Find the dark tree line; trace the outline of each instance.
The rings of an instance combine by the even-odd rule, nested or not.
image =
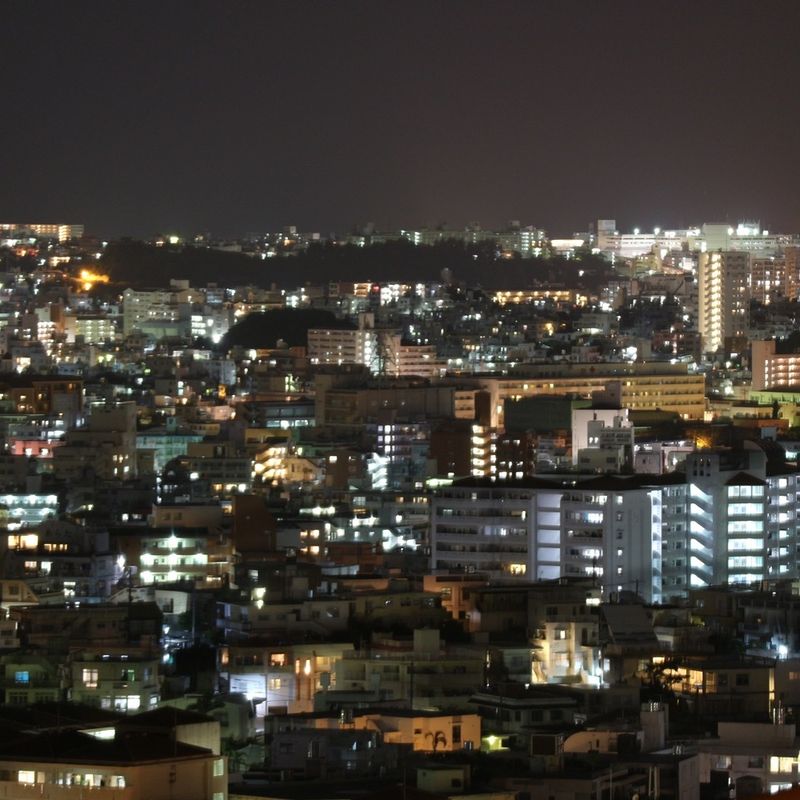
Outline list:
[[[586,253],[577,258],[501,258],[494,243],[489,241],[468,246],[458,241],[446,241],[430,246],[419,246],[400,240],[364,247],[328,243],[311,245],[308,249],[291,256],[262,259],[246,255],[192,247],[156,247],[139,241],[123,240],[109,244],[101,260],[101,265],[117,283],[135,286],[165,286],[170,278],[189,279],[195,286],[213,282],[228,286],[246,285],[292,287],[307,283],[324,285],[332,281],[377,281],[428,282],[441,280],[444,273],[456,282],[493,289],[523,289],[546,283],[578,289],[597,289],[604,284],[611,271],[610,265],[601,257]]]

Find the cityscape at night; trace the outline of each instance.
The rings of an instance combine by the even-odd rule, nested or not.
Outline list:
[[[283,0],[4,1],[0,73],[6,77],[0,221],[0,796],[13,800],[713,800],[800,797],[800,152],[797,146],[800,6],[787,0],[607,0],[287,1]]]

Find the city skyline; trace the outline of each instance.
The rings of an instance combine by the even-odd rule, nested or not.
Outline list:
[[[800,113],[791,79],[800,72],[798,0],[525,0],[136,0],[5,0],[0,70],[4,78],[3,190],[0,194],[0,797],[58,800],[230,800],[244,797],[519,800],[796,798],[800,788],[800,196],[796,191]]]

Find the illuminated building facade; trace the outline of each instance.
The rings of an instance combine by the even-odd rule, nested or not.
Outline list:
[[[684,364],[655,363],[635,364],[600,363],[596,364],[563,364],[527,365],[512,376],[490,376],[462,379],[465,384],[474,385],[489,393],[491,402],[489,422],[492,427],[502,427],[504,423],[505,401],[544,395],[574,395],[587,398],[596,392],[604,390],[612,383],[619,383],[621,407],[634,411],[658,409],[677,413],[684,419],[702,419],[705,409],[705,378],[701,375],[689,374]]]
[[[724,347],[726,338],[746,336],[749,323],[749,303],[750,299],[749,274],[749,256],[746,252],[732,251],[714,251],[701,254],[698,267],[699,307],[698,327],[702,338],[704,352],[715,353]]]
[[[50,223],[0,223],[0,234],[5,238],[16,238],[33,235],[40,238],[57,239],[60,243],[83,237],[84,233],[84,225],[80,224]]]
[[[758,341],[751,342],[751,349],[752,376],[751,387],[753,391],[760,391],[775,387],[792,387],[800,385],[800,353],[776,354],[776,344],[775,340]]]

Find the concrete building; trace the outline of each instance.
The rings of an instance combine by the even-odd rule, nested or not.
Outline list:
[[[150,529],[140,537],[140,553],[138,558],[139,580],[144,585],[185,581],[199,588],[219,588],[233,583],[234,561],[234,544],[219,532],[212,532],[205,528],[175,527],[170,529]]]
[[[709,784],[712,771],[726,773],[731,784],[736,787],[736,796],[747,796],[756,791],[771,795],[796,785],[800,768],[800,740],[796,737],[795,724],[747,722],[722,722],[718,723],[717,738],[698,741],[696,746],[700,762],[700,781]]]
[[[787,286],[786,262],[783,256],[763,256],[751,255],[750,266],[750,298],[762,304],[767,305],[785,295]]]
[[[800,353],[776,353],[778,343],[774,340],[756,340],[751,343],[751,357],[752,371],[751,390],[756,391],[781,387],[792,387],[800,385]]]
[[[605,391],[610,384],[620,383],[620,407],[633,411],[658,409],[678,413],[683,419],[702,419],[705,408],[705,381],[702,375],[689,374],[686,365],[654,362],[642,364],[626,364],[616,363],[527,365],[509,376],[484,376],[463,379],[464,385],[472,385],[490,394],[490,427],[504,426],[505,401],[544,395],[574,395],[590,398],[594,392]]]
[[[145,658],[126,655],[95,654],[89,652],[79,654],[70,662],[71,686],[70,698],[75,702],[98,706],[103,709],[131,713],[154,709],[158,704],[160,695],[159,686],[159,657]]]
[[[69,729],[22,736],[0,745],[0,791],[4,796],[21,800],[45,797],[56,800],[87,796],[120,800],[147,800],[168,796],[173,800],[226,800],[228,795],[226,760],[207,749],[176,741],[173,737],[151,733],[114,731],[113,738],[104,739]]]
[[[358,315],[358,329],[341,328],[337,329],[312,329],[308,331],[308,357],[311,365],[335,365],[356,364],[363,365],[376,374],[396,375],[399,365],[400,334],[397,330],[375,329],[373,313],[364,312]]]
[[[702,337],[704,352],[714,353],[724,347],[726,338],[747,336],[749,321],[750,282],[749,277],[750,256],[745,252],[726,250],[717,250],[700,254],[698,270],[699,304],[698,327]]]
[[[438,629],[414,630],[413,646],[399,647],[395,641],[374,642],[369,650],[347,652],[335,665],[336,684],[337,692],[362,692],[377,691],[382,703],[390,702],[417,710],[468,709],[469,699],[475,687],[482,684],[485,658],[485,647],[447,647],[440,641]]]
[[[57,701],[62,699],[64,689],[63,670],[55,660],[35,653],[16,652],[1,656],[0,659],[5,703],[12,705],[28,705],[38,702]]]
[[[117,331],[115,321],[105,315],[95,314],[80,314],[74,317],[70,316],[65,319],[65,325],[67,329],[67,341],[74,341],[79,338],[87,344],[101,344],[114,341]]]
[[[619,436],[621,445],[632,445],[633,426],[628,420],[628,410],[623,408],[589,407],[589,408],[572,408],[572,448],[573,464],[578,464],[578,453],[585,448],[609,446]],[[611,436],[602,436],[607,431],[613,432]]]
[[[602,585],[605,595],[625,589],[636,589],[651,602],[660,601],[661,517],[661,486],[635,478],[608,477],[581,480],[533,478],[503,483],[471,478],[439,490],[433,498],[431,532],[431,565],[434,570],[484,573],[495,578],[526,580],[550,580],[565,576],[592,576]]]
[[[315,418],[318,425],[358,425],[370,422],[377,422],[380,416],[394,410],[400,416],[418,416],[472,420],[475,416],[475,389],[470,387],[414,382],[407,379],[389,382],[385,385],[348,388],[329,388],[317,392]]]
[[[800,246],[794,245],[784,248],[784,254],[785,288],[784,293],[787,299],[797,299],[800,294]]]
[[[790,468],[768,464],[765,453],[755,446],[745,451],[699,451],[686,457],[686,473],[586,479],[539,477],[501,483],[483,479],[466,479],[437,491],[432,502],[431,539],[431,566],[434,570],[483,574],[496,579],[545,580],[566,576],[592,576],[601,584],[605,597],[620,591],[634,591],[649,602],[686,597],[688,589],[726,583],[749,584],[766,580],[798,578],[798,565],[794,556],[797,538],[798,477]]]
[[[60,243],[84,237],[84,224],[50,223],[0,223],[0,234],[5,238],[19,237],[32,234],[41,238],[57,239]]]
[[[137,474],[136,427],[136,404],[128,402],[112,406],[94,408],[88,417],[85,426],[67,431],[62,445],[54,451],[53,473],[64,480],[79,480],[90,476],[106,480],[135,478]]]
[[[201,291],[189,289],[185,282],[174,281],[170,290],[142,290],[126,289],[123,294],[122,313],[123,332],[125,336],[137,331],[157,339],[172,336],[189,338],[192,334],[192,304],[202,299]]]
[[[219,655],[219,670],[221,678],[227,681],[230,692],[243,694],[255,704],[256,713],[259,717],[276,714],[281,715],[313,711],[316,693],[337,689],[339,685],[336,666],[345,656],[353,651],[352,643],[320,643],[273,645],[246,641],[221,648]]]
[[[769,470],[763,451],[752,449],[738,455],[724,452],[703,451],[687,456],[687,494],[678,500],[682,515],[688,512],[680,529],[665,535],[665,559],[682,567],[689,585],[699,587],[725,583],[752,583],[772,578],[797,577],[797,563],[794,557],[797,535],[797,477],[794,472]]]

